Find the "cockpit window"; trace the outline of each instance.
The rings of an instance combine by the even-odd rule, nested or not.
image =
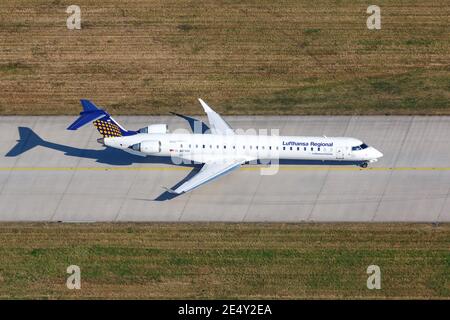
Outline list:
[[[362,144],[361,145],[352,147],[352,151],[356,151],[368,148],[368,145],[364,143]]]

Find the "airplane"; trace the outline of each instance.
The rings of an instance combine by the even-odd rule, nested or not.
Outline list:
[[[119,149],[134,155],[144,156],[161,156],[204,164],[198,173],[174,189],[164,188],[170,193],[177,195],[183,194],[233,171],[246,164],[260,160],[272,160],[277,161],[281,159],[332,161],[356,163],[363,168],[367,168],[368,164],[376,161],[383,156],[381,152],[358,139],[348,137],[286,136],[237,134],[225,120],[201,99],[199,101],[207,115],[210,127],[210,132],[192,133],[170,133],[167,124],[151,124],[136,131],[127,130],[116,121],[104,110],[99,108],[89,100],[80,100],[83,110],[80,115],[67,129],[76,130],[90,122],[94,125],[103,137],[97,140],[101,144],[107,147]]]

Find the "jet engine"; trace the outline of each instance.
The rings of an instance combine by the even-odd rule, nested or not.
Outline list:
[[[128,148],[130,148],[136,151],[141,152],[147,154],[155,154],[161,152],[161,141],[149,140],[147,141],[143,141],[139,143],[133,145]]]
[[[168,125],[166,124],[155,124],[139,129],[139,133],[158,134],[164,134],[168,132]]]

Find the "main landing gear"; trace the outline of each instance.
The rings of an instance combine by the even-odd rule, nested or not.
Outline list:
[[[366,162],[364,162],[359,165],[361,168],[367,168],[368,167],[368,163]]]

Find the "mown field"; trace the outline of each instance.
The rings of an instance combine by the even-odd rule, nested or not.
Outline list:
[[[306,298],[435,298],[450,299],[450,225],[395,224],[214,224],[0,224],[0,298],[37,298],[41,299],[74,298],[251,298],[289,299]],[[66,268],[73,263],[81,268],[81,290],[67,290],[66,285]],[[381,268],[381,290],[369,290],[366,286],[367,279],[366,268],[373,263]]]
[[[359,0],[277,1],[254,0],[250,1],[214,1],[80,0],[76,2],[81,8],[82,30],[69,31],[66,27],[66,7],[75,3],[66,0],[12,0],[0,2],[0,114],[76,114],[80,111],[79,98],[90,98],[114,114],[166,114],[171,111],[193,114],[202,114],[196,98],[201,96],[222,114],[323,114],[330,115],[353,114],[415,114],[450,115],[450,6],[447,0],[381,0],[376,3],[381,7],[382,29],[377,31],[368,30],[366,26],[368,2]]]

